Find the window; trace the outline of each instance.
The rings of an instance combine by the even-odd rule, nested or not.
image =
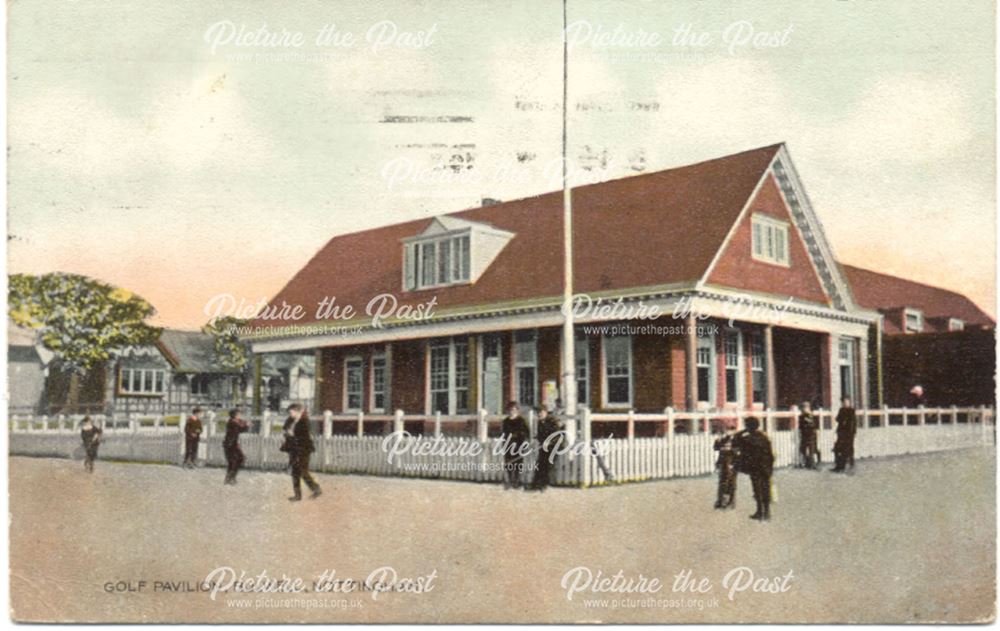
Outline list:
[[[160,369],[143,369],[121,368],[119,378],[119,392],[126,394],[155,395],[164,394],[165,371]]]
[[[384,412],[387,407],[387,361],[386,354],[380,354],[373,355],[371,365],[372,400],[370,408],[374,412]]]
[[[765,357],[764,342],[761,334],[756,334],[751,341],[751,372],[752,402],[761,404],[765,403],[766,395],[766,386]]]
[[[514,349],[514,361],[516,385],[516,400],[523,406],[536,406],[538,385],[537,372],[537,348],[535,331],[534,330],[515,332]]]
[[[948,331],[960,331],[964,330],[965,324],[963,320],[956,318],[949,318],[948,325]]]
[[[466,413],[470,411],[469,390],[470,373],[469,364],[469,349],[467,340],[444,339],[433,342],[430,347],[429,385],[430,405],[430,412],[450,415]]]
[[[907,308],[904,311],[904,324],[906,333],[921,333],[923,330],[923,312],[917,309]]]
[[[575,349],[574,354],[576,365],[576,376],[577,398],[578,404],[583,405],[588,405],[590,384],[589,375],[589,344],[587,338],[577,338],[575,341]]]
[[[725,334],[723,340],[725,367],[726,389],[726,401],[729,403],[738,403],[740,399],[740,367],[741,341],[739,331],[730,331]]]
[[[192,377],[190,381],[190,393],[193,395],[209,395],[209,380],[208,376],[199,374]]]
[[[760,214],[753,214],[752,219],[752,257],[756,260],[785,266],[789,265],[788,244],[788,223]]]
[[[440,237],[428,240],[422,240],[405,245],[405,289],[417,289],[469,282],[471,265],[470,254],[470,234],[464,234],[459,236]]]
[[[430,385],[431,413],[450,414],[450,396],[449,392],[450,376],[450,346],[449,341],[435,343],[430,349]]]
[[[841,391],[841,397],[845,397],[850,398],[854,403],[855,395],[854,366],[854,355],[855,341],[851,338],[841,338],[838,344],[838,354],[840,371]]]
[[[361,411],[363,398],[363,360],[359,357],[350,357],[345,360],[345,411]]]
[[[453,349],[455,372],[455,413],[461,413],[468,412],[470,408],[469,401],[469,382],[470,378],[468,342],[464,339],[459,341],[455,341],[453,345]]]
[[[715,372],[713,368],[714,350],[714,336],[709,333],[699,333],[697,340],[696,360],[697,376],[697,390],[698,402],[711,404],[714,399]]]
[[[605,373],[605,403],[607,407],[627,407],[631,405],[632,398],[631,353],[631,338],[627,336],[603,338]]]

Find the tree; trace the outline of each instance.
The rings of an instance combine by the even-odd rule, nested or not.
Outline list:
[[[79,376],[93,368],[117,357],[129,347],[153,343],[159,336],[160,330],[147,324],[145,320],[155,314],[155,308],[143,298],[131,292],[85,276],[58,272],[41,275],[14,274],[9,277],[8,307],[10,320],[19,325],[39,330],[41,342],[56,355],[60,368],[70,373],[70,391],[66,402],[76,404]]]
[[[213,336],[215,355],[220,365],[244,375],[249,363],[250,355],[249,345],[239,338],[238,332],[248,321],[231,316],[222,316],[212,320],[202,328],[203,332]],[[237,377],[233,382],[233,392],[234,400],[239,399],[240,381]]]

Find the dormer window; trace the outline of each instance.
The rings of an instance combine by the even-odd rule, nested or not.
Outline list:
[[[948,323],[948,331],[960,331],[964,330],[965,324],[963,320],[956,318],[949,318]]]
[[[789,266],[788,243],[788,223],[779,220],[756,212],[752,217],[752,258],[759,261],[785,266]]]
[[[413,266],[416,289],[441,286],[468,282],[470,269],[470,237],[468,233],[460,236],[439,238],[417,242],[410,255],[411,259],[408,263]]]
[[[911,308],[906,308],[904,311],[904,329],[906,333],[919,333],[923,332],[924,320],[922,310]]]
[[[447,216],[436,218],[422,234],[404,240],[403,284],[405,290],[415,290],[463,284],[474,283],[514,235],[483,223],[474,222]]]

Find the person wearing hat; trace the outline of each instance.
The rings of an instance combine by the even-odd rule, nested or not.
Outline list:
[[[549,474],[554,457],[553,453],[561,441],[559,434],[563,427],[559,419],[544,406],[540,406],[537,410],[538,418],[537,439],[539,443],[535,474],[530,489],[544,491],[549,485]]]
[[[750,476],[757,509],[749,518],[762,521],[770,519],[771,479],[773,469],[774,457],[770,441],[766,435],[759,430],[760,424],[758,418],[750,417],[745,421],[746,429],[735,436],[733,440],[733,446],[739,455],[737,469]]]
[[[85,456],[84,466],[86,471],[93,473],[94,469],[94,463],[97,457],[98,447],[101,441],[102,429],[93,423],[89,414],[82,419],[80,427]]]
[[[293,485],[293,497],[288,497],[289,501],[298,501],[302,500],[301,483],[304,480],[311,491],[310,499],[314,499],[322,495],[322,490],[311,474],[309,467],[310,458],[315,449],[311,433],[309,417],[301,404],[293,403],[288,408],[289,415],[284,424],[283,429],[285,440],[284,450],[289,454],[291,473]]]
[[[854,444],[857,426],[856,413],[850,398],[846,397],[842,401],[842,406],[837,415],[836,440],[834,447],[835,465],[831,472],[844,472],[849,463],[853,470],[854,462]]]
[[[504,481],[505,488],[518,488],[522,486],[521,477],[521,470],[523,466],[523,458],[522,451],[530,436],[530,432],[526,420],[520,415],[519,404],[515,401],[509,401],[507,408],[507,415],[501,422],[501,440],[506,441],[503,455],[505,476]]]
[[[244,454],[239,444],[239,435],[249,429],[249,423],[241,418],[241,412],[237,407],[229,411],[229,419],[226,425],[226,431],[223,442],[223,447],[227,462],[227,471],[224,484],[236,484],[236,479],[245,459]]]
[[[713,508],[720,509],[735,508],[735,499],[737,484],[735,461],[737,455],[733,445],[733,440],[735,435],[734,428],[727,424],[721,437],[714,441],[714,450],[719,452],[716,467],[718,471],[718,477],[717,500]]]
[[[190,468],[195,467],[200,439],[203,429],[201,418],[203,411],[201,407],[195,407],[192,411],[191,415],[186,419],[184,431],[185,433],[185,453],[183,466]]]

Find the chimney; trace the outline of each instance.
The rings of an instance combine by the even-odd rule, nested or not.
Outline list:
[[[494,198],[487,197],[483,197],[481,200],[481,206],[483,207],[495,205],[502,203],[502,201],[498,199]]]

